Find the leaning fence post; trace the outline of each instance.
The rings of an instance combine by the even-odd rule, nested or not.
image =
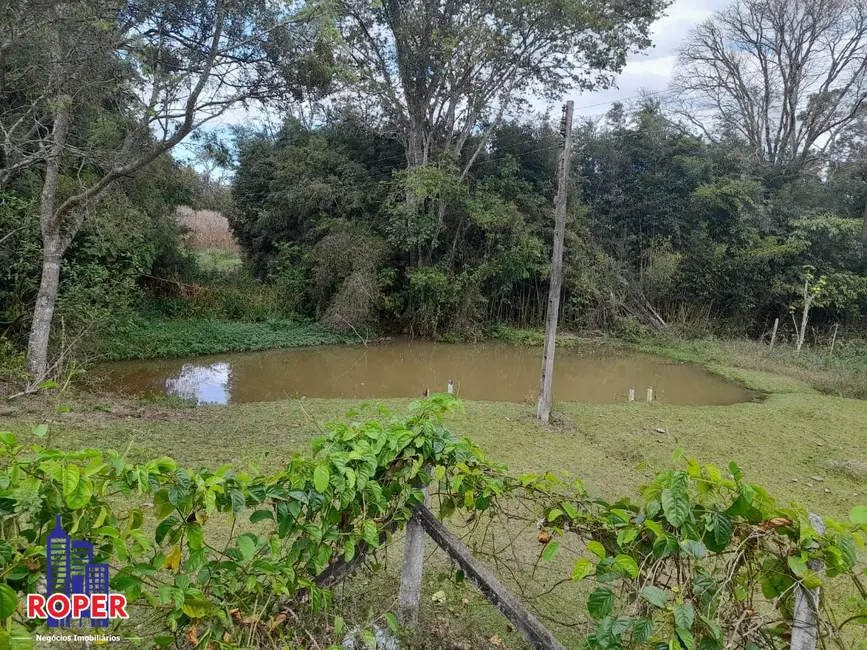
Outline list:
[[[799,584],[796,589],[790,650],[816,650],[819,633],[817,616],[819,604],[819,588],[807,589]],[[810,514],[809,518],[813,529],[819,534],[824,534],[826,527],[820,515]],[[809,569],[821,574],[823,570],[823,562],[819,559],[813,559],[808,562]],[[819,545],[814,542],[813,549]]]
[[[426,535],[424,529],[414,516],[407,522],[398,604],[398,617],[401,624],[410,628],[415,628],[418,623],[421,595]],[[425,485],[423,488],[425,508],[430,506],[429,486]]]

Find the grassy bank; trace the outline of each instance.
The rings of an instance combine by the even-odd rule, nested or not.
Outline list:
[[[448,422],[457,434],[467,436],[515,473],[561,471],[583,478],[589,492],[612,499],[635,494],[637,488],[658,470],[673,467],[672,451],[682,447],[689,456],[724,467],[735,460],[750,480],[763,484],[783,505],[794,500],[827,517],[844,519],[853,506],[867,502],[867,441],[863,434],[867,418],[867,402],[818,392],[818,378],[833,376],[830,369],[803,374],[782,355],[771,361],[759,358],[760,349],[723,342],[705,341],[664,345],[643,343],[636,347],[707,364],[710,370],[766,393],[761,401],[721,406],[681,406],[658,403],[556,404],[552,427],[539,426],[534,418],[535,405],[497,402],[466,402],[465,411]],[[169,454],[185,465],[215,467],[228,462],[238,468],[254,465],[266,470],[283,465],[294,452],[306,453],[322,422],[340,418],[358,403],[353,400],[309,399],[235,405],[175,408],[163,404],[121,399],[115,396],[79,394],[54,397],[43,395],[0,405],[0,429],[11,430],[26,438],[33,424],[48,423],[49,435],[42,443],[68,449],[90,447],[125,449],[138,460]],[[469,586],[450,583],[448,561],[430,545],[431,563],[424,576],[423,625],[411,648],[485,647],[495,634],[512,650],[526,647],[519,634]],[[349,621],[363,622],[370,615],[393,609],[400,564],[399,543],[377,559],[380,571],[361,574],[338,593],[338,606]],[[558,591],[534,604],[559,620],[579,619],[586,614],[586,594]],[[528,590],[540,592],[570,569],[557,566],[558,573],[539,571],[528,582]],[[524,564],[540,551],[533,538],[523,540]],[[378,400],[395,412],[404,412],[410,400]],[[551,624],[569,648],[575,629]],[[215,341],[212,333],[200,330],[191,340]],[[530,332],[516,342],[525,344],[538,342]],[[161,323],[155,329],[179,327],[181,323]],[[580,345],[582,340],[569,338],[564,345]],[[431,599],[442,591],[446,602]]]
[[[229,321],[205,319],[164,320],[145,319],[137,319],[116,327],[93,346],[91,353],[94,357],[104,360],[140,359],[193,356],[226,352],[235,352],[348,342],[350,339],[345,335],[328,330],[314,323],[301,323],[289,320],[275,320],[263,322]]]
[[[584,345],[590,342],[622,345],[640,351],[701,364],[715,374],[746,383],[752,388],[768,392],[801,392],[813,390],[836,396],[867,399],[867,343],[861,341],[841,342],[834,349],[805,347],[799,353],[791,345],[779,344],[771,351],[766,344],[746,339],[722,339],[710,337],[699,339],[681,339],[673,335],[630,339],[585,339],[567,335],[558,338],[558,346]],[[536,330],[522,330],[500,327],[489,331],[490,338],[526,345],[543,346],[544,333]],[[763,377],[761,373],[775,375],[774,378]]]

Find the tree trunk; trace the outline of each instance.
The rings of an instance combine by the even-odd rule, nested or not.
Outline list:
[[[56,215],[57,192],[60,173],[61,155],[66,142],[70,120],[71,98],[61,97],[56,100],[58,107],[55,112],[51,146],[46,162],[45,176],[40,197],[40,221],[42,234],[43,252],[42,274],[29,336],[27,358],[27,368],[37,385],[46,378],[48,367],[48,353],[52,322],[58,293],[61,263],[66,246],[60,218]]]
[[[865,198],[865,203],[863,213],[861,240],[862,248],[867,252],[867,198]]]
[[[43,258],[41,280],[36,302],[28,343],[27,368],[37,384],[46,378],[48,366],[48,353],[52,322],[58,292],[62,254],[62,249],[59,232],[47,238],[43,236]]]

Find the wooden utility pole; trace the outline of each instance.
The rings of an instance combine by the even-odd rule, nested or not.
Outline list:
[[[555,206],[555,225],[547,313],[546,331],[544,345],[540,393],[536,417],[544,423],[548,423],[552,404],[552,385],[557,328],[563,276],[563,257],[566,221],[567,202],[572,146],[572,129],[574,102],[570,100],[565,103],[561,125],[561,134],[563,139],[559,162],[558,177],[558,191]]]

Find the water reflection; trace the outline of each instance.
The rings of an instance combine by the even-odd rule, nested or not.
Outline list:
[[[432,392],[444,391],[448,380],[453,379],[457,394],[464,399],[520,402],[536,400],[541,366],[540,349],[496,343],[468,344],[440,344],[429,342],[396,341],[392,344],[372,347],[331,346],[215,356],[181,360],[130,362],[106,365],[105,372],[116,389],[131,394],[165,394],[208,403],[219,404],[277,400],[303,396],[357,398],[420,397],[427,388]],[[741,386],[710,375],[699,366],[598,346],[558,350],[554,380],[554,396],[557,400],[596,403],[624,402],[630,388],[636,388],[636,399],[643,399],[648,386],[653,386],[657,401],[678,404],[725,404],[747,401],[753,396]]]
[[[171,396],[189,400],[194,400],[199,403],[226,404],[230,401],[230,385],[232,373],[232,365],[227,362],[218,362],[206,366],[189,363],[184,363],[177,375],[166,377],[165,382],[165,394]]]

